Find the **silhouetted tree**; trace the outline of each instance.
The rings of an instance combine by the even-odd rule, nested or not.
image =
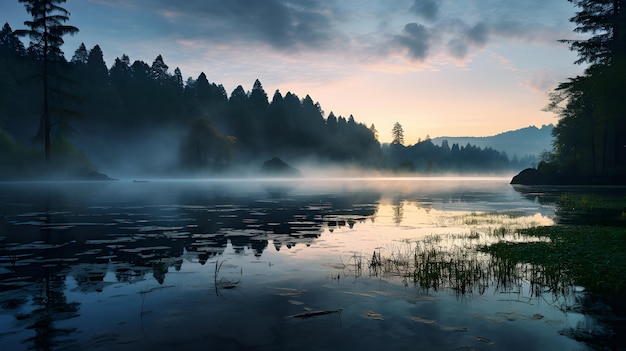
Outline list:
[[[404,145],[404,132],[402,127],[400,123],[396,122],[393,127],[392,132],[392,144]]]
[[[558,163],[561,170],[581,174],[595,174],[597,170],[606,175],[625,172],[626,158],[626,0],[568,0],[580,9],[570,21],[576,23],[576,32],[592,34],[588,38],[577,40],[562,40],[570,44],[570,48],[578,53],[577,64],[589,63],[583,76],[575,77],[564,83],[560,84],[553,94],[548,109],[558,113],[560,117],[559,124],[553,129],[554,141],[554,152],[546,157]]]
[[[121,58],[116,58],[109,72],[109,75],[112,86],[119,90],[127,88],[132,76],[131,72],[130,63],[130,58],[124,53]]]
[[[184,88],[184,84],[183,80],[182,73],[179,67],[174,68],[174,73],[172,77],[172,83],[174,87],[182,92]]]
[[[89,51],[86,48],[85,44],[81,43],[79,47],[75,52],[71,59],[71,63],[76,64],[74,65],[86,66],[88,62],[89,55]]]
[[[59,60],[64,56],[60,46],[64,43],[63,35],[70,34],[74,34],[78,32],[78,28],[63,24],[69,20],[70,12],[58,5],[65,3],[67,0],[17,0],[24,4],[27,11],[32,17],[32,20],[23,22],[29,29],[16,31],[16,34],[23,36],[30,36],[30,41],[29,52],[38,58],[42,60],[43,68],[42,78],[43,84],[43,112],[38,135],[43,135],[45,157],[46,161],[50,161],[51,137],[51,124],[49,108],[49,70],[50,60]]]
[[[20,57],[25,55],[26,52],[23,43],[12,29],[8,23],[5,23],[3,27],[0,31],[0,55],[12,56],[16,56]]]
[[[269,104],[267,95],[263,88],[261,82],[257,79],[254,83],[249,99],[252,106],[258,113],[263,113],[266,108],[267,108]]]
[[[19,81],[23,81],[30,67],[25,67],[23,58],[26,54],[24,46],[19,38],[13,31],[7,22],[0,31],[0,83],[0,115],[0,129],[6,126],[5,123],[9,121],[10,116],[15,110],[15,104],[21,104],[28,105],[32,104],[32,98],[29,98],[27,102],[20,87]],[[22,115],[26,111],[22,108]]]
[[[86,71],[87,73],[90,85],[103,85],[108,84],[108,69],[104,60],[103,53],[99,45],[95,45],[89,52],[87,59]]]
[[[153,62],[150,71],[150,77],[160,85],[166,85],[170,77],[168,71],[169,67],[165,63],[162,57],[162,55],[158,55]]]
[[[372,133],[373,134],[375,139],[378,141],[379,135],[378,137],[378,132],[374,124],[372,123],[370,127],[369,128]]]

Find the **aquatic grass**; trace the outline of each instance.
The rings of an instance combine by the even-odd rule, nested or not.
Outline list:
[[[352,255],[350,267],[355,277],[361,277],[363,269],[369,268],[370,276],[401,279],[405,286],[410,282],[424,291],[438,291],[449,289],[459,296],[470,294],[483,294],[487,291],[520,294],[538,298],[550,294],[557,298],[574,294],[580,290],[580,286],[595,291],[622,293],[626,288],[626,229],[618,227],[598,226],[542,226],[521,220],[516,213],[497,212],[487,213],[472,212],[455,218],[453,222],[465,225],[469,232],[429,235],[417,240],[402,240],[395,246],[376,249],[371,255]],[[588,210],[599,211],[598,198],[590,196],[579,200]],[[563,201],[573,201],[573,197],[565,196]],[[614,201],[610,206],[619,207]]]
[[[427,236],[420,240],[411,242],[403,242],[399,245],[375,250],[371,256],[353,254],[350,265],[344,267],[357,278],[361,277],[361,268],[367,266],[371,277],[378,277],[390,279],[401,279],[405,286],[411,283],[424,291],[441,291],[449,288],[458,298],[470,294],[483,294],[490,289],[498,292],[524,294],[523,287],[528,286],[530,296],[538,297],[545,293],[561,296],[569,295],[574,289],[574,283],[558,271],[554,272],[550,271],[551,267],[545,268],[541,266],[516,261],[487,253],[484,249],[478,250],[477,248],[488,247],[487,243],[476,243],[476,239],[468,239],[472,234],[467,235],[449,234]]]
[[[557,207],[561,224],[584,224],[616,226],[626,226],[626,198],[622,195],[563,193],[557,202]]]
[[[543,283],[554,289],[562,289],[563,284],[576,284],[596,292],[616,294],[624,293],[626,289],[626,228],[620,227],[596,226],[545,226],[520,230],[520,234],[532,237],[549,238],[545,241],[521,243],[501,242],[482,247],[482,251],[489,253],[495,257],[515,263],[528,263],[538,267],[542,267]]]

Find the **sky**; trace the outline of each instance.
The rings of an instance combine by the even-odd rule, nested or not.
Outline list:
[[[250,91],[255,80],[259,78],[270,100],[277,88],[283,95],[289,91],[303,98],[308,94],[325,112],[346,117],[353,115],[356,121],[376,128],[381,142],[391,142],[394,122],[402,124],[406,145],[427,137],[456,136],[489,136],[534,125],[538,127],[559,121],[554,113],[542,111],[548,102],[548,94],[561,82],[582,73],[584,67],[573,64],[577,57],[561,39],[581,39],[569,20],[578,9],[566,0],[170,0],[68,0],[62,6],[71,13],[69,23],[81,30],[74,36],[66,36],[63,50],[68,61],[82,42],[90,49],[99,44],[109,69],[117,57],[127,54],[132,61],[140,60],[150,64],[160,54],[172,72],[179,66],[185,79],[205,73],[209,81],[224,85],[229,95],[239,84]],[[0,5],[0,25],[7,21],[13,30],[25,28],[23,22],[30,19],[23,5],[16,0],[1,0]]]

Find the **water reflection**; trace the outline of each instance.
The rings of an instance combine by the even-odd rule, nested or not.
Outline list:
[[[455,297],[492,292],[522,296],[529,285],[532,296],[539,296],[553,288],[540,280],[541,273],[528,267],[511,267],[471,248],[505,238],[508,240],[522,240],[515,235],[515,228],[552,223],[555,208],[552,202],[539,202],[532,195],[516,193],[502,180],[390,179],[381,181],[364,180],[289,181],[176,181],[0,184],[0,340],[16,348],[54,349],[61,346],[83,348],[87,345],[123,349],[127,339],[130,346],[158,347],[158,339],[190,331],[187,322],[192,321],[180,311],[195,311],[191,315],[206,319],[209,315],[224,314],[230,317],[220,322],[234,325],[245,305],[248,313],[271,320],[272,332],[251,321],[244,326],[249,329],[258,328],[254,338],[241,345],[257,345],[262,330],[275,336],[265,348],[280,340],[284,349],[292,343],[284,340],[297,326],[283,317],[299,315],[298,305],[315,310],[337,311],[339,306],[314,309],[323,302],[354,307],[355,299],[370,298],[377,308],[391,315],[405,312],[381,306],[410,300],[411,306],[434,294],[434,299],[446,299],[437,293],[451,289]],[[151,330],[163,334],[149,342],[144,335],[133,335],[130,339],[120,328],[131,330],[138,317],[142,333],[150,321],[156,325]],[[203,329],[190,328],[198,333],[187,337],[196,345],[198,335],[212,335],[215,346],[231,346],[228,332],[212,334]],[[365,331],[372,327],[360,325],[364,321],[350,318],[350,307],[339,315],[348,331]],[[394,326],[405,331],[407,323],[427,324],[432,319],[413,315]],[[480,335],[469,341],[459,341],[461,348],[494,340]],[[231,299],[222,305],[209,302],[204,293],[214,288],[216,298]],[[346,341],[316,341],[311,346],[346,346]],[[186,322],[175,326],[168,324],[172,334],[157,325],[174,319]],[[381,291],[383,281],[406,289]],[[415,286],[420,289],[418,297],[406,297],[408,287]],[[461,327],[481,330],[484,321],[469,323]],[[373,339],[383,347],[388,336],[384,333]],[[180,307],[169,307],[166,319],[158,309],[178,303]],[[134,316],[118,309],[141,308]],[[256,301],[240,300],[238,294],[256,297]],[[367,291],[344,291],[367,285]],[[93,331],[95,329],[116,330],[111,334]],[[151,305],[153,299],[161,299],[159,307]],[[368,321],[381,313],[370,311]],[[340,294],[330,298],[326,289]],[[556,335],[553,344],[563,343]],[[411,344],[425,345],[411,338]],[[327,330],[327,325],[319,325],[319,330]]]

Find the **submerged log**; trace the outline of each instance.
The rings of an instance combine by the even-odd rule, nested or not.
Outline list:
[[[341,308],[333,310],[328,310],[312,311],[293,315],[287,317],[289,318],[297,318],[304,319],[319,316],[336,313],[340,313],[344,310]]]

